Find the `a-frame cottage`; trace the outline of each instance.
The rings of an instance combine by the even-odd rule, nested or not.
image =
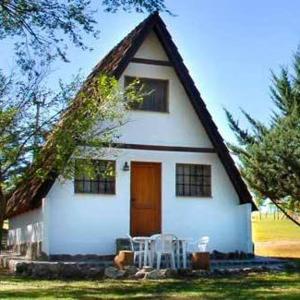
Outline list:
[[[210,236],[209,250],[252,252],[251,223],[251,212],[255,207],[252,198],[221,137],[164,23],[158,13],[154,13],[142,22],[117,45],[95,68],[89,78],[104,73],[115,76],[123,87],[132,78],[137,77],[154,92],[145,99],[138,109],[129,112],[130,121],[122,127],[120,139],[116,142],[122,144],[117,154],[99,161],[99,165],[111,164],[115,169],[115,176],[108,179],[99,177],[97,182],[92,184],[87,178],[71,180],[63,183],[55,179],[44,181],[33,177],[26,185],[19,188],[10,199],[7,212],[9,220],[9,244],[26,252],[38,247],[47,255],[70,254],[86,254],[109,255],[115,253],[115,240],[130,235],[150,235],[154,233],[172,233],[180,237],[196,239],[204,235]]]

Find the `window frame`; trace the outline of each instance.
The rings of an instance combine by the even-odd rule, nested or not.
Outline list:
[[[115,160],[111,160],[95,159],[95,163],[99,163],[100,164],[101,162],[112,163],[113,165],[114,172],[114,176],[113,176],[110,184],[113,184],[113,189],[106,191],[101,191],[100,186],[101,182],[104,186],[111,180],[108,180],[99,174],[96,179],[90,179],[86,178],[80,179],[76,178],[76,171],[75,169],[74,180],[74,193],[76,194],[80,194],[101,195],[116,195],[116,162]],[[96,182],[98,189],[97,187],[97,191],[92,191],[92,186],[93,182],[95,184]],[[77,185],[78,183],[82,183],[84,188],[80,189],[79,189]],[[89,184],[89,191],[85,191],[85,183]],[[76,165],[76,161],[75,159],[75,163]]]
[[[212,166],[209,164],[184,163],[183,163],[176,163],[175,168],[175,193],[176,197],[201,198],[212,198]],[[189,180],[188,184],[186,184],[189,188],[190,193],[189,194],[185,194],[184,189],[185,184],[183,183],[178,183],[178,176],[183,176],[183,182],[185,174],[178,174],[178,166],[189,166],[190,168],[193,166],[207,167],[209,171],[209,176],[205,175],[205,171],[203,171],[202,175],[193,175],[189,174],[186,176],[189,176]],[[202,186],[200,185],[195,185],[193,186],[200,187],[203,192],[201,193],[203,194],[191,194],[191,177],[199,177],[197,176],[202,177]],[[178,185],[182,185],[183,187],[183,194],[180,194],[178,190]],[[205,177],[209,178],[209,184],[204,184]],[[206,195],[204,192],[205,188],[204,187],[208,188],[209,191]]]
[[[125,75],[124,78],[124,88],[126,88],[128,81],[129,83],[137,79],[143,81],[143,80],[147,81],[154,81],[163,82],[166,84],[165,109],[166,110],[155,110],[143,109],[132,107],[130,109],[131,111],[140,112],[160,113],[165,113],[163,114],[169,113],[169,88],[170,90],[169,84],[169,80],[167,79],[145,77],[133,76],[129,75]]]

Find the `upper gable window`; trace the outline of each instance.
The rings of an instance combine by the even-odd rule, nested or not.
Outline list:
[[[149,111],[158,112],[168,112],[168,81],[164,80],[144,78],[138,78],[140,83],[143,87],[143,92],[146,94],[142,102],[133,105],[132,109],[137,110]],[[125,79],[125,86],[127,86],[137,78],[126,76]]]

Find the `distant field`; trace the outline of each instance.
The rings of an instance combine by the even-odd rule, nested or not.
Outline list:
[[[296,258],[300,258],[300,228],[287,219],[277,218],[275,220],[273,215],[264,216],[260,219],[258,214],[255,214],[252,219],[253,229],[253,239],[255,243],[255,254],[263,256],[285,257]]]

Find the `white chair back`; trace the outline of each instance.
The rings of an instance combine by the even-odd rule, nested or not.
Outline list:
[[[207,251],[207,247],[209,242],[209,238],[208,236],[204,236],[202,237],[201,237],[198,243],[198,248],[200,252],[205,252]]]
[[[161,235],[157,235],[155,239],[155,250],[156,252],[165,253],[172,253],[173,251],[173,241],[177,239],[176,238],[173,234],[159,234]]]
[[[131,235],[127,234],[128,239],[129,238],[131,250],[132,251],[134,252],[135,251],[134,246],[133,239]]]
[[[155,239],[162,234],[153,234],[153,236],[152,234],[150,238],[154,240]]]

